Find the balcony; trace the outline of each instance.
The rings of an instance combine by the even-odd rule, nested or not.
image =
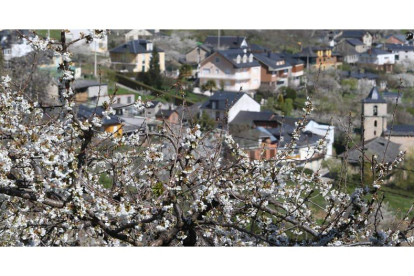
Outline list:
[[[251,78],[251,77],[250,73],[246,72],[231,74],[210,74],[201,72],[198,76],[199,78],[214,79],[233,80],[247,80]]]

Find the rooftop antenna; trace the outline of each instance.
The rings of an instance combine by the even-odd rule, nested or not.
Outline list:
[[[218,30],[218,46],[217,48],[219,51],[220,47],[220,30]]]

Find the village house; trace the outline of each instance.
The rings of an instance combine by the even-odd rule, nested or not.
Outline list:
[[[132,30],[131,30],[124,35],[125,37],[125,42],[136,40],[153,40],[156,35],[160,33],[161,32],[157,29],[134,29]]]
[[[191,66],[192,68],[192,76],[196,76],[198,72],[199,66],[202,60],[203,60],[212,52],[211,48],[208,47],[204,45],[198,45],[186,53],[184,57],[179,59],[180,64],[186,64]]]
[[[362,30],[344,30],[337,36],[337,40],[356,39],[360,40],[361,41],[369,48],[371,48],[373,41],[373,36],[370,32]]]
[[[297,87],[303,83],[304,83],[304,63],[302,60],[293,58],[291,54],[285,53],[281,53],[280,56],[288,62],[292,67],[292,69],[290,70],[288,78],[289,78],[288,82],[289,86]]]
[[[344,57],[344,62],[348,63],[349,64],[355,64],[358,62],[359,54],[364,52],[368,50],[369,48],[368,46],[364,44],[361,40],[352,38],[350,39],[345,39],[343,40],[337,44],[335,49]]]
[[[359,71],[341,71],[340,74],[343,79],[356,79],[358,82],[358,89],[360,89],[365,86],[373,87],[375,86],[379,86],[381,90],[386,88],[386,81],[378,81],[379,77],[378,75],[368,72],[361,72],[361,70],[357,70]]]
[[[239,49],[248,48],[248,43],[247,45],[246,37],[242,36],[208,36],[205,40],[203,44],[203,45],[213,49],[216,50]]]
[[[358,64],[364,66],[388,73],[393,71],[393,69],[395,62],[395,56],[394,54],[384,50],[376,48],[373,48],[364,53],[360,53]]]
[[[288,78],[292,69],[291,64],[282,57],[275,53],[268,52],[262,53],[254,54],[254,58],[260,63],[261,67],[261,88],[275,91],[279,88],[284,86],[288,86]]]
[[[133,40],[118,46],[110,50],[111,68],[116,71],[125,72],[146,72],[148,71],[154,45],[151,41],[143,40]],[[159,61],[160,69],[163,73],[165,70],[165,54],[163,50],[159,48],[157,48],[159,55]]]
[[[404,93],[403,92],[397,93],[399,92],[392,92],[387,90],[382,93],[383,98],[388,102],[395,103],[398,97],[399,101],[403,98]]]
[[[332,47],[306,47],[300,52],[292,55],[293,58],[297,58],[303,61],[306,68],[317,70],[322,69],[320,70],[333,69],[339,68],[338,67],[343,64],[339,60],[340,55],[333,51]]]
[[[261,134],[260,138],[266,138],[262,142],[267,141],[265,147],[265,156],[273,156],[272,149],[283,150],[285,146],[293,139],[292,134],[295,128],[295,123],[301,118],[285,117],[277,115],[270,111],[262,111],[258,112],[250,111],[240,111],[230,124],[230,128],[233,136],[238,138],[243,145],[248,145],[246,151],[249,155],[251,159],[259,159],[261,152],[262,152],[260,147],[253,148],[253,141],[257,139],[257,134]],[[301,133],[299,140],[295,141],[296,145],[292,154],[288,156],[288,160],[301,163],[306,167],[315,170],[320,166],[322,160],[332,157],[334,137],[334,127],[326,125],[310,120]],[[327,142],[324,146],[323,152],[319,152],[317,148],[319,140],[325,137]]]
[[[170,109],[160,109],[156,114],[155,116],[157,120],[163,121],[167,122],[171,124],[178,125],[179,123],[179,115],[177,111]]]
[[[239,93],[224,91],[217,91],[205,102],[201,105],[200,110],[200,117],[202,112],[205,112],[212,118],[219,122],[218,123],[219,127],[226,123],[230,123],[237,115],[241,111],[253,111],[258,112],[261,108],[259,103],[258,103],[252,98],[247,94],[243,92],[237,92]],[[224,122],[224,120],[227,113],[227,122]]]
[[[385,43],[388,44],[408,44],[408,41],[406,40],[406,36],[402,34],[392,34],[385,37],[386,38]]]
[[[75,93],[75,102],[79,104],[96,105],[101,105],[105,102],[109,104],[111,102],[117,104],[124,104],[122,105],[132,104],[135,100],[135,95],[131,93],[132,94],[119,94],[112,96],[108,94],[108,85],[105,83],[99,83],[98,81],[92,80],[79,79],[74,82],[73,89]]]
[[[386,50],[387,50],[395,55],[395,63],[398,64],[403,64],[409,62],[414,62],[414,47],[413,45],[403,44],[385,44],[384,46]]]
[[[212,80],[216,82],[216,86],[221,88],[226,91],[237,92],[241,90],[253,94],[253,91],[257,90],[260,86],[261,75],[260,64],[259,62],[255,60],[252,53],[248,53],[246,49],[232,49],[228,50],[214,52],[206,58],[200,63],[200,72],[198,76],[200,85],[205,84],[208,80]]]
[[[26,39],[20,39],[17,31],[11,30],[0,30],[0,48],[3,52],[3,56],[4,64],[7,67],[11,59],[18,57],[22,57],[33,51],[32,46],[28,43]],[[21,33],[30,38],[34,37],[33,33],[27,30],[19,30]]]

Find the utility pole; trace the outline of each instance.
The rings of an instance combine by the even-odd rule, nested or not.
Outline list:
[[[97,77],[97,48],[96,39],[94,40],[95,46],[94,61],[94,76]]]
[[[218,30],[218,45],[217,50],[221,49],[220,48],[220,30]]]

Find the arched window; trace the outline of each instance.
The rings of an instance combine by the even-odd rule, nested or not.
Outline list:
[[[373,114],[374,116],[378,116],[378,109],[377,105],[374,105],[373,110]]]
[[[376,131],[374,131],[374,136],[376,136]]]
[[[377,120],[375,120],[374,123],[374,127],[377,127]]]

